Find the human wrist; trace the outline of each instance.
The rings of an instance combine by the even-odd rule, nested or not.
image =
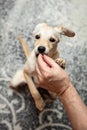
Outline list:
[[[76,90],[70,81],[68,88],[60,95],[59,96],[60,101],[64,104],[65,102],[65,104],[68,103],[75,101],[75,97],[77,97],[77,95],[78,95]]]
[[[63,95],[71,85],[71,82],[68,76],[67,76],[62,80],[61,81],[60,85],[59,83],[60,89],[58,86],[57,92],[56,92],[58,96],[59,97]]]

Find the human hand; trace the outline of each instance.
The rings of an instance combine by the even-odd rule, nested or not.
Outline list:
[[[66,72],[61,68],[60,67],[59,65],[55,63],[53,59],[45,55],[41,55],[41,53],[38,57],[36,67],[36,71],[38,79],[38,84],[42,86],[40,87],[42,87],[50,91],[57,93],[59,95],[63,94],[67,89],[68,88],[69,88],[70,81],[68,76]]]
[[[76,90],[70,81],[70,80],[66,72],[61,68],[60,67],[57,63],[54,62],[54,60],[45,55],[41,55],[41,53],[38,57],[36,67],[37,76],[38,78],[39,84],[41,84],[41,88],[42,87],[50,91],[57,93],[57,96],[58,94],[60,100],[63,104],[64,108],[65,108],[70,121],[73,129],[78,130],[82,129],[86,130],[87,128],[87,108],[83,102],[82,101]],[[79,112],[78,110],[79,108]],[[82,114],[79,114],[80,113]]]

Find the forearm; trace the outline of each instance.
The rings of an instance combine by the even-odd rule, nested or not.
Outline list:
[[[60,100],[63,104],[64,107],[66,111],[72,126],[73,130],[87,130],[87,108],[79,96],[77,92],[74,87],[73,87],[71,83],[70,82],[70,86],[60,97],[59,95]]]

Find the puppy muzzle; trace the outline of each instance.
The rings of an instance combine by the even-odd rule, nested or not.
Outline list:
[[[36,57],[38,57],[39,54],[43,54],[42,55],[44,54],[47,55],[48,53],[47,52],[47,48],[43,46],[38,46],[37,49]]]
[[[45,52],[46,48],[43,46],[39,46],[38,48],[38,52],[41,54],[43,54]]]

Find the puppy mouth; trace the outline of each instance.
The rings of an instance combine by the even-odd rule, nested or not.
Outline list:
[[[39,55],[39,54],[44,55],[48,55],[48,53],[44,53],[46,52],[42,53],[36,53],[36,57],[40,56]]]
[[[37,58],[39,55],[39,54],[44,55],[49,55],[49,49],[46,47],[42,46],[39,46],[35,47],[34,51]]]

